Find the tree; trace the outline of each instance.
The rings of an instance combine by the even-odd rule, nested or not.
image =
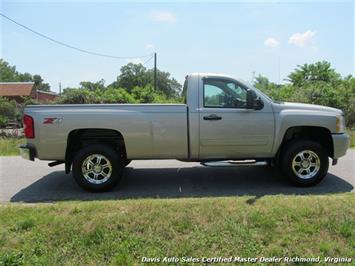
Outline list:
[[[80,82],[80,89],[86,89],[90,91],[100,90],[104,90],[106,88],[105,85],[105,81],[106,80],[102,79],[96,82],[84,81]]]
[[[149,84],[149,78],[147,74],[147,69],[141,64],[137,64],[129,63],[126,65],[122,66],[120,70],[121,74],[117,77],[117,81],[113,84],[111,85],[114,87],[118,87],[126,89],[129,93],[135,87],[143,87]]]
[[[11,66],[9,63],[2,59],[0,59],[0,81],[5,82],[32,82],[36,83],[34,85],[36,89],[47,91],[50,91],[50,85],[47,83],[43,83],[43,78],[39,75],[34,75],[32,76],[29,72],[21,73],[17,71],[15,66]]]
[[[282,86],[272,82],[270,82],[268,78],[259,74],[258,76],[254,78],[253,82],[253,86],[257,88],[275,100],[282,100],[281,98],[282,90]]]
[[[117,88],[124,88],[130,93],[134,88],[139,87],[144,88],[142,87],[152,86],[154,82],[154,69],[147,70],[142,64],[136,64],[130,63],[120,68],[121,74],[116,78],[118,79],[109,86]],[[175,79],[170,77],[170,73],[157,70],[157,92],[163,93],[166,97],[171,98],[178,97],[181,91],[181,85]]]
[[[8,62],[7,62],[2,59],[0,59],[0,81],[6,82],[13,81],[18,81],[18,73],[15,66],[10,66]]]
[[[34,85],[36,89],[44,91],[50,91],[50,85],[47,83],[43,83],[43,80],[41,76],[39,75],[34,75],[33,78],[34,83],[35,83]]]
[[[13,101],[9,101],[8,99],[1,97],[0,98],[0,126],[4,126],[11,120],[15,120],[16,118],[16,103]]]
[[[181,92],[182,86],[182,85],[175,80],[176,79],[170,77],[170,73],[157,70],[157,90],[165,95],[169,98],[175,98],[179,96]],[[152,84],[154,83],[154,71],[155,70],[151,69],[147,72],[149,79],[149,83]]]
[[[334,83],[338,82],[341,78],[340,74],[335,71],[335,70],[331,68],[331,64],[326,61],[322,61],[311,64],[298,65],[296,69],[288,75],[288,79],[287,80],[291,82],[291,84],[295,86],[300,87],[306,84],[306,83],[318,81],[326,82],[334,84]]]
[[[84,104],[95,103],[100,102],[100,101],[99,97],[94,97],[96,96],[92,94],[92,92],[86,89],[66,88],[63,92],[62,96],[58,101],[59,103],[68,104]]]

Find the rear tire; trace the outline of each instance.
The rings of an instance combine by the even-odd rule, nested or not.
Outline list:
[[[291,183],[297,186],[306,187],[313,186],[317,184],[323,180],[326,175],[328,171],[329,163],[328,156],[326,151],[321,145],[316,142],[307,140],[295,140],[288,144],[286,148],[285,146],[281,155],[281,168],[282,172],[287,178]]]
[[[120,180],[122,176],[124,164],[122,159],[118,152],[106,145],[99,144],[95,144],[82,148],[76,155],[73,161],[73,175],[75,180],[78,184],[80,186],[86,190],[92,192],[103,192],[112,189]]]

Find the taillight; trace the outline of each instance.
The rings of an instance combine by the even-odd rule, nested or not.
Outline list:
[[[24,134],[26,138],[33,138],[35,137],[34,126],[34,121],[32,117],[28,115],[24,115],[23,119],[24,129]]]

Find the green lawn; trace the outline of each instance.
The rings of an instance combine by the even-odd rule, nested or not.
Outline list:
[[[22,204],[8,204],[0,205],[0,265],[123,265],[140,264],[142,256],[149,257],[161,257],[167,256],[220,257],[290,256],[313,257],[320,256],[355,257],[355,197],[353,193],[323,196],[266,196],[259,198],[250,197],[163,199],[151,199],[85,202],[68,202],[30,205]]]
[[[19,151],[18,146],[26,142],[26,140],[22,138],[1,137],[0,137],[0,156],[6,156],[15,155],[19,155]]]
[[[355,129],[348,129],[347,131],[350,136],[350,147],[355,147]]]

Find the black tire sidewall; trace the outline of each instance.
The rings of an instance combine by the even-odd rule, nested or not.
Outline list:
[[[305,140],[298,140],[290,143],[285,146],[282,153],[281,164],[281,169],[283,173],[288,179],[292,183],[297,186],[301,186],[306,187],[315,185],[322,181],[328,172],[329,162],[328,158],[327,153],[323,147],[319,144],[313,141]],[[299,177],[293,172],[292,167],[292,162],[296,154],[304,150],[310,150],[317,154],[320,160],[320,168],[318,172],[314,177],[307,179],[303,179]]]
[[[111,148],[107,145],[98,144],[94,144],[89,146],[85,147],[78,152],[74,158],[73,163],[73,175],[76,182],[83,188],[88,191],[93,192],[102,192],[107,191],[113,188],[120,180],[122,175],[123,167],[123,162],[119,153]],[[82,173],[81,167],[84,160],[91,154],[101,154],[105,156],[110,162],[112,166],[112,170],[111,177],[105,182],[101,184],[93,184],[86,180]]]

